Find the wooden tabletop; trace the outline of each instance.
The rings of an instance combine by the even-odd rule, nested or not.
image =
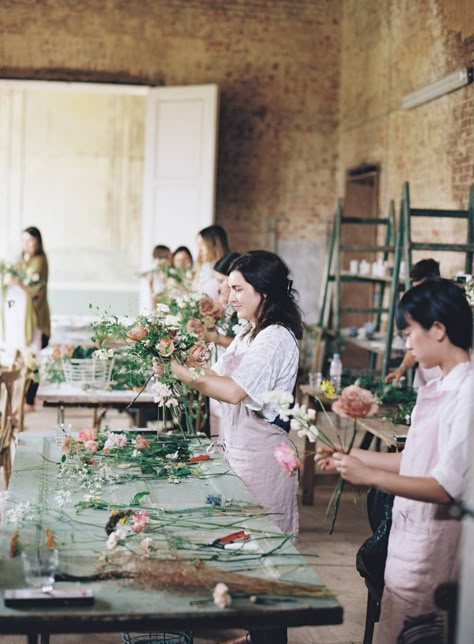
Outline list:
[[[261,578],[318,585],[322,582],[265,514],[255,510],[255,502],[243,484],[229,469],[219,456],[213,455],[211,460],[201,463],[201,477],[182,479],[179,485],[164,479],[128,480],[119,484],[105,484],[96,494],[108,502],[128,504],[137,492],[145,491],[149,494],[144,505],[173,515],[163,532],[150,534],[154,540],[160,538],[170,545],[181,539],[191,539],[195,545],[195,550],[178,556],[207,560],[206,564],[219,569],[218,578],[225,584],[227,573],[238,572]],[[342,608],[334,597],[313,597],[283,596],[252,602],[248,595],[235,598],[230,608],[221,609],[212,602],[212,587],[199,590],[156,588],[143,588],[128,580],[109,579],[89,582],[57,582],[56,587],[92,588],[95,598],[95,605],[11,609],[0,604],[0,632],[4,634],[23,633],[74,633],[160,630],[191,630],[195,628],[270,627],[333,624],[342,623]],[[26,501],[41,509],[42,524],[53,531],[58,546],[61,571],[78,575],[93,575],[99,554],[107,554],[105,526],[110,517],[110,510],[85,509],[78,516],[75,505],[89,492],[77,484],[58,479],[58,448],[49,436],[25,433],[21,435],[10,486],[6,512]],[[0,555],[0,591],[24,587],[21,558],[8,558],[9,538],[4,520],[1,527]],[[210,549],[207,545],[216,538],[244,528],[258,546],[257,552],[244,554],[229,550]],[[244,507],[236,516],[205,504],[208,494],[218,494]],[[65,488],[71,493],[71,500],[60,510],[55,500],[57,493]],[[205,438],[191,440],[191,453],[202,454],[208,444]],[[192,521],[193,511],[198,518]],[[203,507],[208,509],[200,516]]]

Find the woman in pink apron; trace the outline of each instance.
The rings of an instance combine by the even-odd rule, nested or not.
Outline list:
[[[266,251],[253,251],[238,257],[232,265],[228,280],[230,291],[229,302],[233,304],[239,318],[248,322],[214,366],[196,379],[185,365],[172,364],[174,374],[185,383],[220,402],[222,410],[225,457],[232,468],[267,511],[276,525],[286,532],[295,534],[298,530],[297,493],[297,480],[282,469],[274,457],[274,448],[283,442],[293,446],[279,418],[276,403],[264,403],[265,393],[274,390],[293,392],[297,375],[299,356],[297,341],[302,332],[301,314],[295,300],[288,268],[278,256]]]
[[[407,348],[424,368],[440,367],[442,375],[420,388],[404,453],[379,453],[353,449],[349,455],[338,453],[331,454],[323,447],[316,458],[322,469],[336,469],[343,478],[354,484],[377,487],[396,495],[389,541],[378,640],[380,644],[395,644],[406,619],[434,611],[434,590],[441,582],[457,580],[459,565],[458,559],[462,524],[449,516],[449,505],[462,498],[470,463],[470,441],[473,433],[474,413],[473,406],[474,372],[469,353],[472,343],[472,313],[462,290],[447,280],[428,280],[408,291],[403,297],[397,311],[397,324],[407,338]]]
[[[274,457],[274,448],[283,442],[293,447],[284,423],[279,418],[276,404],[264,402],[265,394],[273,389],[293,393],[296,381],[299,358],[297,340],[302,334],[301,314],[295,300],[288,268],[278,256],[266,251],[252,251],[237,258],[231,267],[228,282],[230,289],[229,302],[233,304],[239,318],[248,322],[215,365],[195,380],[186,366],[172,363],[173,373],[184,382],[221,403],[225,456],[229,464],[277,526],[285,532],[294,534],[298,532],[297,480],[282,469]],[[287,639],[285,628],[253,632],[232,642],[286,644]]]

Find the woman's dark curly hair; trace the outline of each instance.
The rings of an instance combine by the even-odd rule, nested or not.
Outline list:
[[[287,266],[279,256],[271,252],[263,250],[255,250],[244,254],[237,258],[232,264],[229,272],[236,271],[240,272],[245,280],[259,293],[263,296],[257,315],[257,322],[254,328],[249,332],[252,341],[260,331],[271,325],[280,325],[292,331],[297,339],[301,339],[303,326],[301,312],[296,300],[297,293],[292,287],[292,281],[289,277],[289,270]]]

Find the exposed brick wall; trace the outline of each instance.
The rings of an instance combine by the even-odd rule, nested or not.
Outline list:
[[[410,181],[411,199],[414,206],[456,208],[467,206],[469,185],[474,182],[474,84],[409,111],[400,110],[400,101],[403,96],[473,62],[474,54],[474,5],[466,0],[427,0],[420,2],[405,0],[343,0],[343,45],[341,58],[340,121],[338,191],[343,194],[345,169],[367,162],[382,164],[380,210],[385,213],[390,198],[399,203],[403,181]],[[444,220],[417,220],[413,228],[413,236],[426,241],[464,241],[466,226],[460,222],[448,223]],[[436,257],[441,260],[443,272],[447,275],[465,266],[461,256],[439,253]]]
[[[469,0],[183,0],[1,0],[0,76],[109,80],[167,85],[216,83],[220,85],[221,98],[217,193],[217,220],[228,228],[233,247],[239,249],[266,244],[268,225],[276,218],[278,235],[284,239],[317,239],[344,190],[345,170],[366,163],[381,163],[380,210],[384,212],[391,197],[398,205],[403,181],[409,179],[414,205],[456,207],[466,205],[468,185],[473,181],[474,136],[473,119],[473,85],[408,112],[399,110],[400,97],[472,61],[474,45],[474,4]],[[448,231],[432,225],[429,232],[434,238],[457,235],[454,225]]]
[[[134,81],[171,85],[217,83],[221,91],[216,219],[228,229],[232,245],[237,249],[260,246],[266,243],[268,218],[278,218],[278,232],[283,239],[296,235],[291,222],[297,222],[297,235],[310,240],[319,233],[320,220],[329,217],[334,204],[337,151],[337,115],[340,39],[340,1],[331,0],[3,0],[0,4],[0,19],[3,32],[0,47],[0,75],[29,77]]]

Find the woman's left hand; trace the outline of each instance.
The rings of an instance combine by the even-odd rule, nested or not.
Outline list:
[[[345,454],[336,451],[332,456],[335,463],[336,470],[341,476],[344,479],[355,485],[370,485],[370,476],[371,468],[366,465],[356,457]]]

